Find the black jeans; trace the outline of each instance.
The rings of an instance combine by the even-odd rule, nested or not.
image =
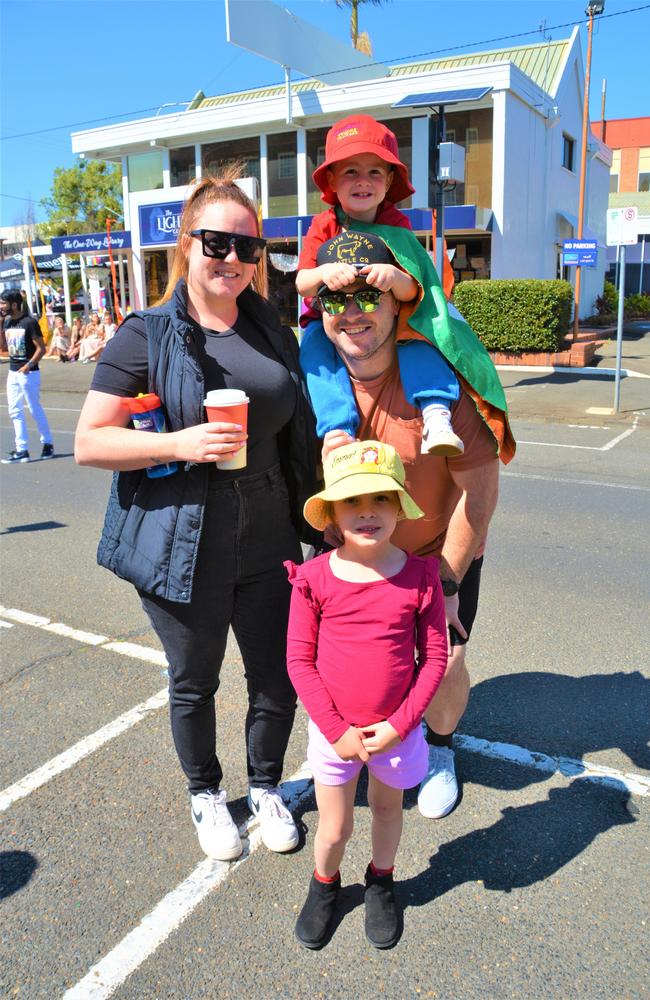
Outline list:
[[[302,561],[300,544],[290,519],[287,488],[278,466],[269,471],[210,485],[190,604],[180,604],[139,591],[142,604],[164,648],[168,660],[171,724],[176,750],[191,793],[218,788],[223,774],[216,752],[215,696],[230,625],[233,629],[243,658],[249,702],[246,724],[246,747],[249,785],[269,788],[279,783],[295,713],[296,696],[286,670],[286,634],[291,590],[283,560]]]

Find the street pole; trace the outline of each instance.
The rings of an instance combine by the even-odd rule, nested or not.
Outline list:
[[[589,95],[594,12],[591,4],[586,8],[589,16],[588,29],[588,40],[584,92],[581,153],[578,218],[578,241],[583,239],[585,190],[586,186],[587,144],[589,109]],[[577,341],[579,330],[579,317],[581,286],[581,273],[582,269],[578,264],[576,268],[574,296],[574,319],[572,341]]]
[[[439,171],[440,143],[444,141],[445,124],[444,119],[444,106],[440,105],[438,109],[436,119],[430,119],[429,136],[429,203],[434,211],[435,219],[435,264],[441,283],[443,282],[444,268],[444,194],[442,184],[438,177]]]
[[[615,392],[614,409],[617,414],[620,408],[620,389],[622,354],[625,280],[625,244],[621,244],[620,249],[620,280],[618,304],[617,333],[616,368],[615,373]]]

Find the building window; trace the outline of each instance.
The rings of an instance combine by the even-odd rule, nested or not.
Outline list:
[[[269,216],[274,217],[288,216],[297,214],[298,205],[297,200],[297,185],[296,132],[275,134],[267,136],[267,163],[269,206]]]
[[[610,173],[609,193],[617,193],[619,189],[619,174],[615,173]]]
[[[565,133],[563,133],[562,162],[562,166],[569,171],[574,172],[574,162],[575,140],[573,139]]]
[[[638,186],[637,190],[640,192],[646,192],[650,191],[650,147],[639,149],[639,163]]]
[[[328,128],[307,130],[307,209],[309,213],[318,213],[326,207],[320,196],[320,192],[312,180],[313,171],[325,161],[325,140]]]
[[[134,192],[161,189],[163,185],[163,155],[162,151],[155,150],[147,153],[128,155],[127,160],[127,167],[129,191]]]
[[[260,183],[260,147],[258,137],[242,139],[236,139],[224,142],[216,142],[202,145],[201,150],[202,170],[203,174],[215,174],[234,163],[239,161],[243,164],[241,172],[241,177],[255,177]]]
[[[612,164],[610,170],[610,193],[615,193],[619,191],[621,162],[621,149],[613,150],[612,157]]]
[[[278,154],[278,178],[284,180],[292,179],[296,177],[296,155],[290,152],[282,152]]]
[[[477,160],[479,153],[479,139],[478,128],[471,127],[466,129],[466,156],[468,160]]]
[[[170,178],[171,186],[184,186],[191,182],[195,177],[196,172],[195,167],[195,151],[194,146],[189,146],[175,149],[170,149]]]

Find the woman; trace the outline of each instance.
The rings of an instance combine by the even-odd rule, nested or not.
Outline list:
[[[192,815],[203,851],[211,857],[230,861],[242,852],[240,836],[227,808],[221,768],[215,752],[214,698],[230,625],[233,629],[243,657],[249,700],[246,735],[250,809],[260,817],[262,840],[271,851],[290,851],[298,842],[298,832],[277,788],[294,717],[296,698],[286,670],[286,632],[290,592],[282,560],[301,558],[298,531],[306,541],[315,541],[302,519],[302,505],[315,484],[315,433],[299,369],[296,339],[265,300],[251,288],[259,277],[264,241],[260,239],[255,206],[236,185],[233,173],[221,179],[208,176],[196,183],[183,212],[171,279],[160,306],[128,317],[105,349],[79,420],[75,449],[77,462],[120,471],[115,477],[98,556],[99,563],[134,584],[168,657],[172,733],[191,796]],[[202,401],[207,391],[217,388],[243,388],[250,399],[247,436],[236,423],[204,422]],[[130,430],[128,410],[121,399],[141,392],[156,392],[166,411],[168,434]],[[217,463],[232,457],[247,441],[247,467],[236,471],[221,470]],[[147,465],[179,462],[176,473],[156,480],[145,475]]]
[[[54,329],[50,343],[46,352],[45,357],[54,357],[63,362],[68,361],[67,354],[70,347],[70,340],[71,332],[67,325],[63,316],[55,314],[53,322]]]
[[[104,328],[97,313],[92,313],[88,324],[84,332],[80,347],[78,356],[83,364],[98,360],[104,350],[105,344]]]

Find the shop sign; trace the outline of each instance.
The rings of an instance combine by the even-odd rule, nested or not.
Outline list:
[[[180,221],[184,202],[178,202],[143,205],[139,206],[140,240],[140,246],[151,246],[165,244],[176,244],[180,226]]]
[[[70,253],[79,254],[108,252],[109,240],[107,233],[95,233],[91,234],[82,234],[52,238],[51,242],[53,254]],[[112,250],[119,251],[131,248],[131,233],[127,231],[112,231],[110,235],[110,246]]]
[[[563,242],[563,266],[574,266],[597,267],[597,262],[598,246],[597,241],[583,240],[568,240]]]

